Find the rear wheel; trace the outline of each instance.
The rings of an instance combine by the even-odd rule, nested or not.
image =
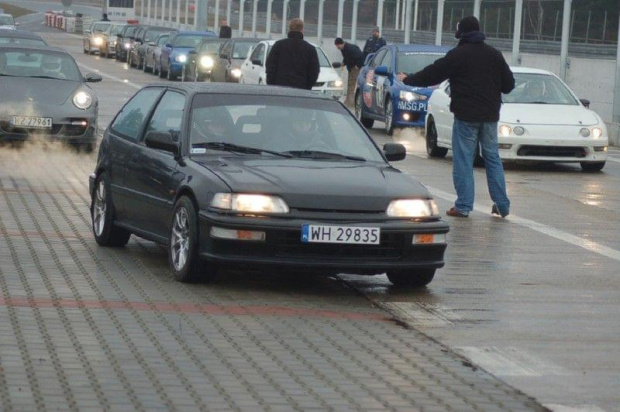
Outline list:
[[[104,171],[96,180],[94,193],[92,195],[91,211],[92,223],[92,229],[97,243],[101,246],[121,247],[126,245],[131,235],[131,233],[125,229],[114,225],[114,207],[111,195],[109,176]]]
[[[601,162],[582,162],[580,163],[581,167],[584,172],[598,172],[602,170],[606,163],[605,161]]]
[[[390,96],[388,96],[386,100],[387,100],[385,104],[385,130],[387,134],[387,135],[392,136],[394,131],[393,116],[393,104]]]
[[[355,115],[365,128],[370,129],[374,125],[374,121],[375,120],[363,117],[363,101],[362,92],[358,91],[356,95],[355,102]]]
[[[435,269],[418,269],[416,270],[396,270],[388,272],[387,276],[391,283],[397,286],[420,288],[428,285],[433,280],[435,273]]]
[[[438,139],[436,127],[433,118],[429,117],[427,126],[426,131],[426,146],[427,154],[431,157],[437,157],[442,158],[446,156],[448,149],[446,148],[438,147],[437,143]]]

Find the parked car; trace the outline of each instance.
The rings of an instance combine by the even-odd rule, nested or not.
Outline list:
[[[177,281],[211,280],[219,267],[232,265],[284,269],[297,268],[325,274],[350,273],[370,275],[386,273],[390,281],[398,285],[424,286],[433,280],[436,269],[443,266],[448,226],[441,218],[431,194],[421,183],[388,164],[406,157],[405,147],[389,142],[381,150],[343,104],[329,97],[308,91],[276,87],[241,86],[217,83],[151,85],[141,89],[123,107],[105,131],[94,173],[89,177],[93,235],[100,246],[124,246],[132,234],[166,245],[171,269]]]
[[[47,46],[4,45],[0,47],[0,94],[3,103],[0,107],[0,141],[21,141],[37,137],[64,141],[82,147],[88,151],[95,148],[98,101],[95,92],[85,83],[102,81],[102,77],[97,74],[82,75],[73,57],[64,50]]]
[[[137,30],[144,26],[141,25],[129,24],[122,29],[117,35],[117,42],[115,48],[115,60],[125,62],[127,61],[128,52],[132,46],[133,38]]]
[[[118,39],[117,34],[122,31],[126,24],[118,24],[114,23],[109,25],[105,31],[101,33],[103,37],[103,42],[100,47],[100,55],[103,57],[109,58],[114,56],[116,51],[116,43]]]
[[[215,65],[212,74],[211,81],[220,82],[231,82],[238,83],[241,75],[241,66],[255,46],[264,39],[238,38],[231,38],[222,47],[221,52]]]
[[[159,34],[171,32],[171,28],[151,26],[146,26],[135,34],[133,43],[128,55],[128,63],[129,67],[135,67],[139,69],[143,69],[144,57],[148,46],[150,42],[154,41]]]
[[[19,23],[16,23],[12,15],[10,14],[9,14],[4,13],[0,14],[0,30],[16,30]]]
[[[168,80],[174,80],[181,75],[187,61],[189,51],[193,49],[206,37],[218,37],[213,31],[178,31],[171,33],[167,44],[162,49],[160,57],[160,77],[167,77]]]
[[[84,31],[83,42],[83,49],[84,53],[88,54],[92,54],[96,52],[101,52],[101,48],[105,42],[105,32],[109,29],[113,22],[107,21],[93,21],[89,28]]]
[[[545,70],[521,67],[511,67],[515,78],[515,89],[507,95],[503,95],[498,126],[498,137],[500,158],[505,162],[520,161],[570,163],[579,163],[584,171],[600,171],[605,166],[609,141],[606,125],[598,114],[589,109],[589,101],[578,97],[564,82],[552,73]],[[446,80],[433,94],[430,99],[425,131],[427,152],[430,157],[444,157],[451,148],[452,127],[454,118],[449,109],[450,99],[450,84]],[[478,150],[476,163],[483,163],[482,153]]]
[[[252,51],[250,55],[244,62],[241,67],[240,83],[247,84],[266,84],[266,72],[265,65],[267,57],[275,41],[273,40],[266,40],[258,43]],[[316,83],[312,90],[333,96],[342,96],[343,92],[343,83],[338,73],[335,69],[340,67],[340,63],[331,63],[321,47],[315,45],[319,60],[320,68],[320,73]]]
[[[18,30],[4,30],[0,32],[0,45],[25,45],[44,46],[48,44],[38,35],[34,33],[26,31]]]
[[[208,37],[203,39],[196,48],[188,51],[188,59],[185,68],[182,72],[182,81],[203,81],[207,80],[212,81],[213,72],[220,63],[220,51],[223,44],[228,40],[224,38],[218,38]]]
[[[395,128],[414,127],[423,127],[426,113],[427,101],[436,87],[414,87],[405,85],[395,75],[400,72],[414,73],[422,69],[447,53],[451,47],[427,45],[408,45],[401,44],[384,46],[373,55],[367,57],[366,64],[360,71],[357,81],[355,96],[355,114],[365,127],[371,128],[376,120],[383,121],[385,125],[385,130],[388,135],[392,135]]]
[[[145,53],[145,57],[143,67],[143,72],[151,72],[156,75],[159,73],[160,69],[159,65],[161,52],[161,48],[166,44],[169,38],[170,34],[169,32],[160,34],[156,37],[154,41],[150,42]]]

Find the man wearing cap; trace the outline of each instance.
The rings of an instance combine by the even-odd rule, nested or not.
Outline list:
[[[363,49],[364,57],[364,62],[368,55],[372,53],[376,53],[379,49],[387,44],[384,38],[380,37],[380,32],[379,27],[375,27],[372,32],[372,35],[366,41],[365,45]]]
[[[359,69],[364,65],[364,57],[360,48],[356,44],[346,43],[342,38],[338,37],[335,40],[335,46],[340,50],[343,57],[343,61],[342,64],[347,67],[348,72],[347,95],[344,103],[348,106],[353,106],[354,102],[354,92],[357,78],[359,74]]]
[[[493,202],[492,213],[504,217],[509,214],[510,204],[506,191],[505,177],[498,149],[498,136],[497,127],[501,104],[501,93],[508,93],[514,88],[515,82],[513,75],[501,52],[484,43],[485,37],[480,28],[479,20],[472,15],[462,19],[458,24],[455,36],[459,41],[458,45],[444,56],[415,74],[398,73],[398,78],[406,84],[413,86],[429,86],[438,84],[447,79],[450,81],[451,95],[450,111],[455,115],[452,133],[453,168],[453,180],[457,195],[455,205],[446,212],[449,216],[466,218],[473,209],[475,193],[474,187],[473,164],[476,151],[481,147],[485,165],[489,192]]]

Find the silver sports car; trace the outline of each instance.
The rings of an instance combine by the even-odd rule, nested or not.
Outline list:
[[[69,53],[57,48],[19,45],[0,45],[0,141],[22,141],[32,137],[43,137],[55,140],[60,140],[80,146],[89,151],[95,147],[96,139],[95,133],[98,107],[98,101],[94,91],[85,83],[102,81],[102,77],[97,74],[82,75],[74,59]]]

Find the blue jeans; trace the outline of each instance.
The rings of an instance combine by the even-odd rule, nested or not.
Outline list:
[[[473,171],[474,158],[479,145],[482,149],[482,153],[485,163],[487,182],[491,198],[501,214],[509,214],[510,202],[507,195],[503,168],[498,149],[498,141],[497,122],[467,122],[454,118],[452,139],[453,161],[453,182],[458,196],[454,206],[460,213],[467,214],[474,209],[475,187]]]

